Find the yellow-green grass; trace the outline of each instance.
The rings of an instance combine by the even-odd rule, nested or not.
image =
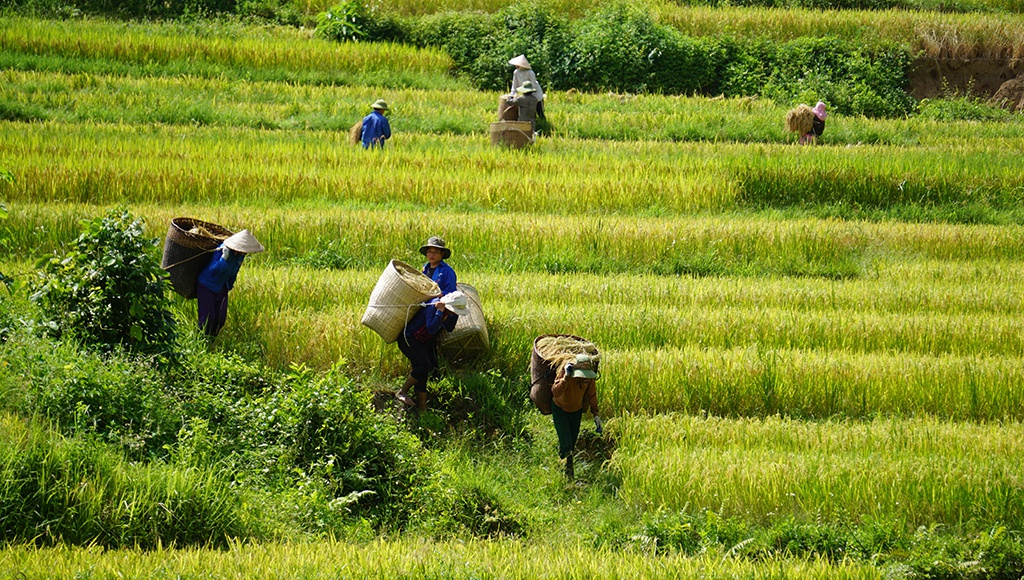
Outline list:
[[[9,69],[1,72],[5,115],[11,119],[84,123],[84,127],[67,126],[70,133],[91,132],[88,123],[199,125],[263,129],[346,130],[366,113],[372,100],[385,97],[391,106],[389,116],[397,137],[393,144],[414,133],[482,135],[486,144],[490,123],[496,120],[498,94],[458,88],[412,88],[389,84],[390,74],[368,74],[361,84],[330,85],[221,77],[207,78],[190,74],[151,76],[136,71],[127,75],[108,70],[24,71]],[[783,120],[792,103],[777,103],[763,99],[713,99],[679,96],[566,93],[550,90],[547,99],[550,127],[544,134],[558,139],[577,139],[794,143],[796,136],[785,131]],[[1011,116],[992,122],[933,120],[917,117],[887,120],[831,116],[822,143],[832,145],[884,144],[983,150],[995,153],[1020,146],[1020,119]]]
[[[1018,530],[1024,521],[1024,493],[1018,469],[1024,457],[1024,427],[1017,422],[993,426],[932,420],[879,419],[865,422],[804,422],[776,418],[736,420],[694,416],[668,415],[648,418],[631,417],[616,422],[618,448],[612,462],[622,479],[621,496],[627,503],[651,510],[658,509],[700,511],[704,509],[766,523],[794,518],[806,522],[857,522],[894,519],[909,529],[936,524],[955,528],[977,522],[998,522]]]
[[[3,163],[13,171],[17,182],[3,186],[3,198],[10,203],[48,202],[168,204],[244,204],[250,207],[351,204],[431,207],[549,213],[585,209],[587,213],[673,214],[738,208],[801,205],[873,206],[946,204],[951,207],[975,205],[1013,211],[1024,188],[1016,153],[1019,139],[952,147],[886,147],[880,146],[799,148],[783,144],[616,142],[545,138],[531,151],[512,152],[490,145],[486,137],[397,133],[386,150],[377,156],[350,144],[344,131],[270,131],[250,129],[50,123],[45,124],[1,123],[0,136],[6,142]]]
[[[906,44],[916,53],[932,58],[1019,58],[1024,52],[1024,16],[1017,14],[952,13],[893,10],[878,11],[785,9],[728,7],[681,7],[667,1],[658,9],[659,19],[692,36],[712,36],[727,31],[741,38],[764,37],[785,41],[801,37],[836,36],[842,38],[859,39],[868,44],[875,42],[890,42]]]
[[[1,18],[0,23],[0,51],[10,54],[57,57],[143,65],[150,74],[159,74],[162,68],[171,68],[176,64],[186,64],[198,71],[207,70],[224,74],[239,66],[258,77],[261,70],[287,69],[294,72],[316,72],[331,76],[374,73],[379,75],[418,74],[443,75],[451,66],[452,60],[442,51],[382,43],[367,44],[331,42],[312,37],[312,31],[285,27],[234,26],[223,24],[173,24],[122,22],[92,19],[55,21],[21,18]]]
[[[874,279],[881,268],[905,276],[923,276],[926,284],[953,278],[965,284],[986,284],[1017,280],[1017,260],[1024,249],[1021,226],[962,225],[885,222],[872,223],[813,219],[774,219],[770,216],[737,214],[652,217],[587,213],[586,198],[566,195],[563,214],[554,215],[464,210],[439,202],[433,218],[420,207],[368,208],[314,200],[267,208],[264,201],[222,204],[213,199],[207,204],[174,203],[155,205],[124,196],[105,205],[10,201],[5,233],[11,247],[27,255],[53,251],[76,238],[80,220],[102,214],[109,206],[124,205],[146,219],[153,237],[163,237],[173,217],[186,216],[214,222],[234,230],[250,228],[271,248],[260,260],[268,264],[293,262],[328,247],[346,262],[332,267],[376,268],[393,258],[420,259],[414,252],[428,235],[441,234],[453,244],[460,267],[480,272],[553,272],[640,273],[748,276],[780,274],[827,278]],[[917,265],[921,260],[937,260],[929,268]],[[773,290],[790,292],[785,286]],[[692,272],[683,268],[691,262]]]
[[[107,551],[96,549],[64,547],[49,549],[18,547],[0,550],[0,572],[22,578],[72,579],[88,575],[95,578],[209,578],[292,579],[347,578],[360,579],[393,578],[500,578],[504,579],[635,578],[741,578],[759,579],[814,578],[847,580],[883,578],[882,570],[870,566],[821,560],[781,559],[755,563],[727,553],[711,552],[695,558],[669,554],[657,555],[564,543],[553,537],[541,542],[516,540],[431,542],[413,538],[396,538],[357,543],[334,541],[301,544],[237,545],[226,551],[205,550]]]

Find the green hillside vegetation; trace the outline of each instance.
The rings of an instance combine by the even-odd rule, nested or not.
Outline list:
[[[0,571],[25,578],[128,577],[781,578],[1018,578],[1024,575],[1022,299],[1021,115],[966,90],[917,100],[908,85],[913,64],[929,58],[1016,58],[1024,35],[1013,2],[851,6],[715,4],[413,3],[349,4],[365,37],[353,43],[317,27],[316,15],[336,7],[280,3],[119,5],[36,2],[13,5],[0,20],[0,452]],[[409,369],[403,354],[360,323],[370,292],[390,259],[421,264],[417,248],[432,234],[448,239],[460,280],[480,291],[491,347],[481,359],[447,364],[426,413],[408,412],[392,395]],[[253,231],[268,251],[248,258],[232,292],[227,327],[213,342],[196,331],[196,304],[173,293],[157,267],[169,220],[180,215]],[[549,332],[584,336],[601,349],[603,436],[585,418],[573,483],[561,473],[553,427],[527,399],[533,339]],[[510,76],[505,60],[521,52],[535,55],[548,98],[548,120],[535,144],[521,151],[490,145],[489,126]],[[831,113],[819,146],[801,147],[782,121],[790,107],[828,99]],[[394,136],[383,151],[364,151],[348,135],[377,97],[387,99]],[[603,79],[561,57],[632,39],[607,61],[624,68]],[[677,50],[672,67],[649,57],[652,37]],[[74,17],[75,11],[121,17],[187,17],[166,21]],[[552,41],[534,53],[536,33]]]

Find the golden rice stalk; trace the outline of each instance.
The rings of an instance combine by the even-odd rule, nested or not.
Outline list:
[[[805,104],[802,104],[787,112],[785,119],[785,125],[787,130],[802,135],[809,133],[812,129],[814,113],[811,107]]]
[[[356,144],[361,143],[362,119],[350,128],[349,133],[349,138],[351,143]]]
[[[552,336],[542,338],[537,341],[535,346],[538,353],[544,360],[549,362],[553,368],[560,369],[567,363],[575,360],[577,354],[589,354],[595,363],[599,362],[600,358],[598,350],[594,344],[588,341],[567,336]]]

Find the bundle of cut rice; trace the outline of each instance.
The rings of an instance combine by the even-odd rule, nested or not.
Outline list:
[[[813,109],[804,103],[786,113],[785,124],[787,130],[802,135],[808,134],[812,130],[814,115]]]
[[[589,354],[593,362],[593,370],[597,370],[600,357],[597,347],[593,343],[577,336],[564,334],[560,335],[551,334],[536,337],[531,355],[531,384],[529,396],[541,413],[547,415],[551,413],[552,386],[556,377],[564,372],[565,363],[575,361],[577,354]]]
[[[362,119],[350,128],[349,137],[350,141],[354,144],[358,144],[361,142],[362,124]]]

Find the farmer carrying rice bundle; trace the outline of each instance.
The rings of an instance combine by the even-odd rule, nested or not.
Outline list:
[[[592,413],[597,433],[603,433],[603,424],[599,412],[596,384],[599,375],[597,371],[600,357],[596,347],[588,341],[569,335],[550,335],[537,338],[535,342],[535,355],[548,367],[554,369],[555,379],[551,387],[551,400],[550,409],[559,444],[559,458],[563,463],[565,476],[572,481],[574,477],[574,452],[578,439],[584,410],[588,408]]]
[[[233,287],[241,265],[248,254],[263,252],[264,248],[247,228],[224,240],[213,252],[207,265],[199,274],[196,287],[197,297],[199,327],[211,338],[216,336],[225,324],[228,308],[228,293]]]
[[[469,315],[466,297],[460,290],[430,300],[410,319],[398,341],[399,348],[410,362],[412,368],[402,387],[396,394],[396,398],[408,407],[416,406],[421,411],[426,410],[427,394],[427,382],[437,369],[437,350],[436,345],[438,334],[442,329],[453,331],[459,316]],[[408,395],[411,387],[417,397],[415,403]]]
[[[785,120],[787,130],[800,134],[799,144],[815,144],[824,131],[825,127],[825,121],[827,117],[826,106],[824,102],[820,101],[813,108],[805,104],[801,104],[787,113]]]
[[[386,140],[391,138],[391,129],[388,120],[384,114],[389,108],[387,103],[384,99],[379,99],[371,105],[372,112],[363,119],[361,125],[361,141],[364,149],[376,148],[377,147],[383,149]]]

